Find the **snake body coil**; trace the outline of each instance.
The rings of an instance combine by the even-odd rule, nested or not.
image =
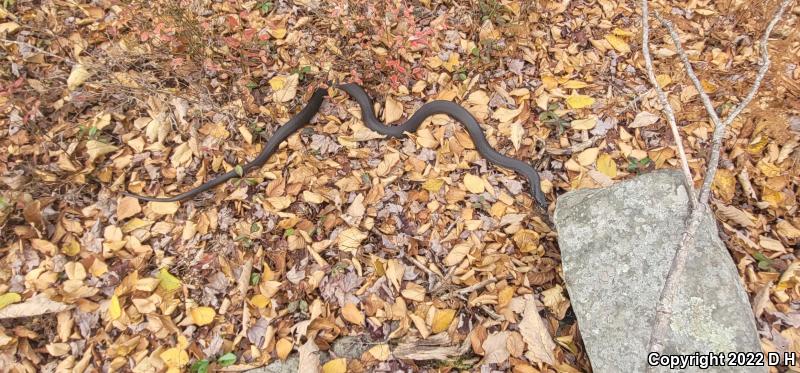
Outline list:
[[[371,99],[361,87],[355,84],[341,84],[336,87],[348,93],[359,105],[365,125],[372,130],[389,137],[399,138],[405,137],[406,132],[415,132],[427,117],[438,114],[446,114],[464,125],[472,139],[478,152],[492,163],[517,171],[528,179],[531,195],[542,208],[546,208],[547,201],[540,187],[540,177],[532,166],[519,160],[508,157],[499,153],[488,143],[478,122],[466,109],[453,102],[440,100],[428,102],[418,109],[405,123],[395,126],[388,126],[378,120],[374,112]],[[324,99],[327,95],[327,89],[316,89],[308,104],[295,116],[276,130],[275,134],[269,138],[263,149],[256,158],[242,166],[242,174],[265,164],[269,158],[290,135],[309,123],[319,110]],[[162,198],[144,196],[128,193],[124,194],[146,201],[165,202],[182,201],[193,197],[240,175],[235,170],[231,170],[189,191],[172,197]]]

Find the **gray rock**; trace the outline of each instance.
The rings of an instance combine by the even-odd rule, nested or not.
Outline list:
[[[249,370],[245,373],[294,373],[298,372],[299,368],[299,359],[297,354],[292,354],[284,361],[277,360],[263,367]]]
[[[676,171],[656,171],[602,189],[580,190],[567,193],[558,198],[555,214],[555,220],[562,257],[565,280],[581,333],[595,373],[644,371],[647,365],[647,346],[655,316],[655,308],[688,214],[688,200],[681,173]],[[761,352],[752,311],[734,263],[719,237],[714,218],[709,213],[700,225],[696,237],[697,247],[690,255],[677,295],[664,354],[724,353],[735,352]],[[766,372],[764,367],[738,368],[726,366],[709,369],[722,372]],[[702,371],[695,366],[683,371]]]

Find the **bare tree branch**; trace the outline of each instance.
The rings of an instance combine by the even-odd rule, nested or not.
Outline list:
[[[683,273],[688,254],[695,246],[695,235],[701,221],[707,210],[711,186],[719,164],[720,151],[725,130],[742,111],[754,98],[769,68],[770,62],[768,47],[768,39],[775,26],[793,0],[782,0],[780,7],[769,23],[760,41],[761,58],[760,67],[747,94],[724,120],[720,119],[710,99],[703,89],[700,81],[694,71],[673,25],[656,13],[656,16],[668,31],[689,76],[700,96],[704,106],[715,127],[712,139],[712,147],[709,152],[709,159],[703,184],[700,190],[699,198],[695,201],[695,194],[690,193],[690,213],[677,251],[672,261],[656,310],[655,321],[648,346],[648,352],[661,352],[664,348],[664,340],[668,332],[674,300],[677,293],[679,280]],[[649,54],[649,25],[648,0],[642,0],[643,49],[651,82],[659,92],[660,88],[655,80],[652,64]],[[674,117],[671,107],[664,106],[665,115]],[[647,371],[652,371],[653,367],[648,367]],[[681,141],[678,136],[675,141]]]
[[[688,164],[688,162],[682,142],[682,138],[678,129],[674,111],[665,93],[657,80],[654,70],[649,45],[649,27],[648,4],[646,0],[643,0],[642,7],[643,21],[642,50],[648,77],[656,92],[660,103],[665,114],[672,133],[675,140],[681,164],[681,168],[684,174],[685,182],[685,186],[691,197],[695,195],[693,179]],[[695,208],[695,198],[689,198],[691,208]]]

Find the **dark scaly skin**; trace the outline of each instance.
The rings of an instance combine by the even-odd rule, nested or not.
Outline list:
[[[373,109],[372,101],[364,89],[355,84],[343,84],[336,86],[350,95],[360,106],[365,125],[372,130],[389,137],[401,138],[416,131],[426,118],[438,114],[445,114],[464,125],[479,153],[491,162],[516,171],[528,179],[530,192],[541,208],[546,209],[547,201],[540,187],[540,178],[535,169],[527,163],[500,154],[488,143],[478,122],[466,109],[453,102],[440,100],[428,102],[418,109],[405,123],[395,126],[388,126],[378,120]],[[242,175],[253,169],[261,167],[289,136],[310,122],[319,110],[324,99],[327,95],[327,89],[316,89],[308,104],[295,116],[277,130],[273,136],[269,138],[264,148],[256,158],[242,166]],[[184,201],[241,175],[232,170],[213,179],[187,192],[168,198],[149,197],[128,193],[124,194],[146,201],[165,202]]]

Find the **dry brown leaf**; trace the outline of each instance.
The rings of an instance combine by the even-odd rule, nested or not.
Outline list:
[[[12,304],[0,309],[0,319],[16,318],[25,317],[37,316],[45,314],[60,312],[72,308],[73,306],[59,302],[53,301],[43,294],[39,294],[21,303]]]
[[[472,246],[466,243],[461,243],[454,246],[449,252],[443,261],[443,264],[448,267],[457,265],[464,259],[469,252]]]
[[[528,346],[528,351],[525,356],[531,361],[536,362],[543,362],[552,365],[555,360],[553,353],[556,346],[548,330],[546,325],[541,318],[535,300],[532,296],[529,295],[524,298],[524,308],[523,317],[519,324],[519,328],[524,340]]]
[[[628,128],[638,128],[648,126],[657,122],[660,118],[660,116],[646,111],[644,111],[637,114],[633,121],[628,126]]]
[[[392,123],[402,118],[403,112],[403,108],[402,104],[390,96],[387,96],[386,101],[384,112],[384,120],[386,124]]]

